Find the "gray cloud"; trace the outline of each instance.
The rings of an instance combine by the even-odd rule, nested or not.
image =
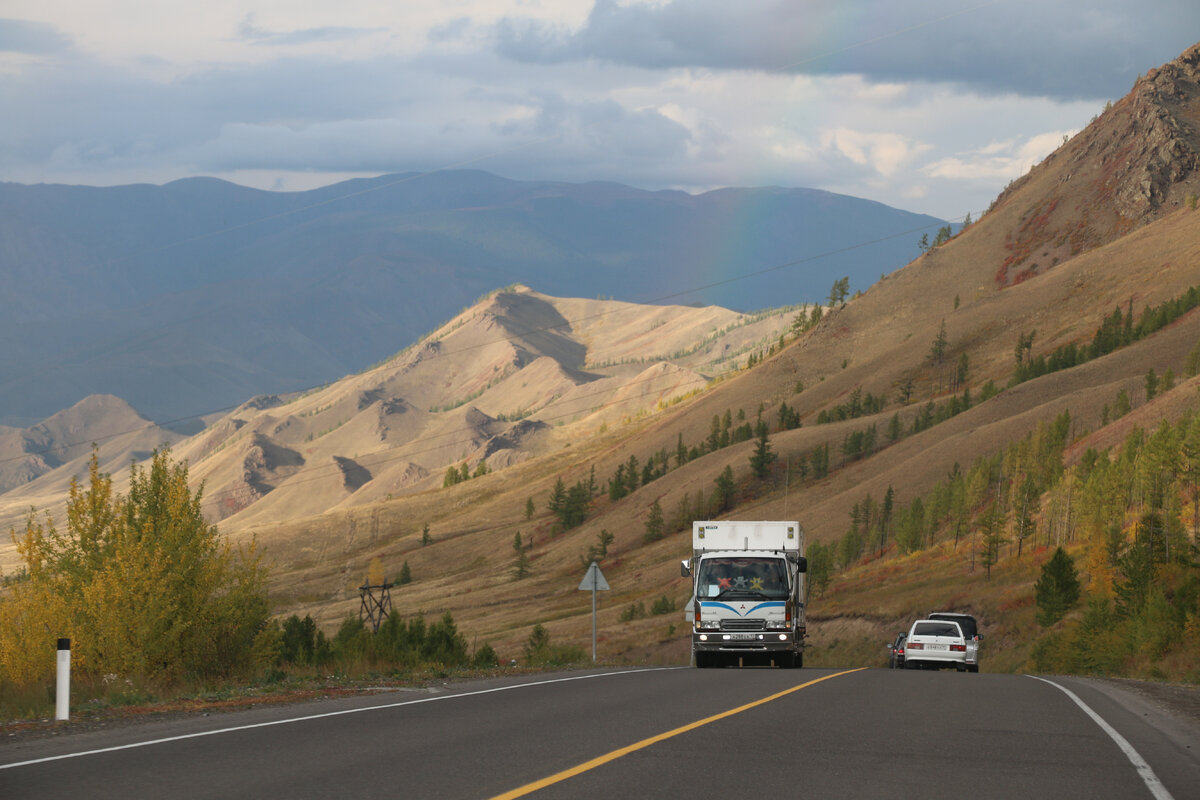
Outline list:
[[[258,45],[273,46],[283,46],[333,42],[357,38],[387,30],[382,28],[360,28],[336,26],[328,26],[288,31],[271,31],[257,25],[255,15],[251,13],[246,15],[238,27],[238,39]]]
[[[1072,14],[1045,8],[1034,22],[998,23],[1041,8],[1030,0],[1007,0],[929,24],[957,8],[902,0],[834,3],[703,0],[624,8],[602,0],[582,27],[566,30],[514,18],[489,28],[464,17],[435,24],[419,51],[367,48],[351,59],[337,49],[262,48],[247,62],[196,62],[177,72],[147,69],[135,58],[109,59],[74,47],[51,27],[33,24],[0,40],[43,56],[11,58],[16,68],[0,75],[0,108],[15,110],[0,127],[0,180],[122,183],[212,174],[261,186],[310,186],[354,175],[471,166],[522,179],[617,181],[645,188],[705,189],[731,185],[813,186],[943,215],[985,208],[1000,187],[1025,169],[1027,143],[1045,134],[1056,142],[1126,90],[1134,74],[1178,55],[1148,11],[1145,33],[1107,1]],[[282,33],[260,29],[250,16],[240,33],[252,45],[367,33],[369,29],[311,28]],[[1054,79],[1067,97],[1095,78],[1099,54],[1122,85],[1111,93],[1077,102],[1045,98]],[[1062,54],[1037,26],[1073,32]],[[1196,13],[1180,6],[1178,29]],[[1119,49],[1119,31],[1138,30]],[[822,80],[790,80],[803,71]],[[1011,88],[1028,85],[1031,98]]]
[[[14,125],[0,127],[0,161],[11,171],[28,163],[61,175],[116,173],[134,168],[208,174],[244,170],[384,172],[431,168],[486,158],[483,169],[511,169],[519,176],[528,167],[567,179],[603,178],[636,182],[638,169],[658,169],[660,161],[685,159],[690,131],[653,108],[629,108],[603,95],[603,81],[577,76],[574,65],[556,69],[554,80],[532,77],[533,68],[485,54],[472,58],[409,60],[389,56],[349,62],[314,56],[209,68],[166,82],[80,57],[29,66],[19,78],[0,82],[0,104],[22,110]]]
[[[21,20],[0,18],[0,52],[10,52],[30,54],[46,54],[68,50],[72,44],[69,38],[65,36],[52,26],[43,23]]]
[[[613,0],[598,0],[585,24],[579,31],[518,18],[506,18],[492,30],[497,53],[524,63],[556,63],[592,59],[647,68],[697,67],[821,74],[860,74],[874,81],[952,82],[980,92],[1044,96],[1062,100],[1114,98],[1126,93],[1137,75],[1193,45],[1200,28],[1200,5],[1193,0],[1149,0],[1141,4],[1110,0],[1080,4],[1010,1],[973,4],[932,3],[927,0],[868,0],[837,4],[819,0],[674,0],[661,6],[619,5]]]

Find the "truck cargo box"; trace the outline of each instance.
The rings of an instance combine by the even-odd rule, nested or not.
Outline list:
[[[795,521],[698,521],[693,523],[693,549],[696,556],[704,552],[734,550],[780,551],[801,554],[803,537],[799,523]]]

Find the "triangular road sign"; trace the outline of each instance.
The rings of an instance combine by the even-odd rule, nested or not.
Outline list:
[[[579,587],[580,591],[605,590],[611,590],[597,563],[594,560],[589,567]]]

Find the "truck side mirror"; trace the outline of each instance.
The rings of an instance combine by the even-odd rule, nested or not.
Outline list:
[[[807,561],[806,557],[799,557],[798,562],[798,572],[803,574],[807,572]]]
[[[690,570],[690,563],[686,560],[681,560],[681,577],[689,577],[691,573]]]

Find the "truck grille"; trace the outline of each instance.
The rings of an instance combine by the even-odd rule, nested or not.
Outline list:
[[[757,632],[765,630],[765,621],[761,619],[725,619],[721,621],[721,630],[733,632]]]

